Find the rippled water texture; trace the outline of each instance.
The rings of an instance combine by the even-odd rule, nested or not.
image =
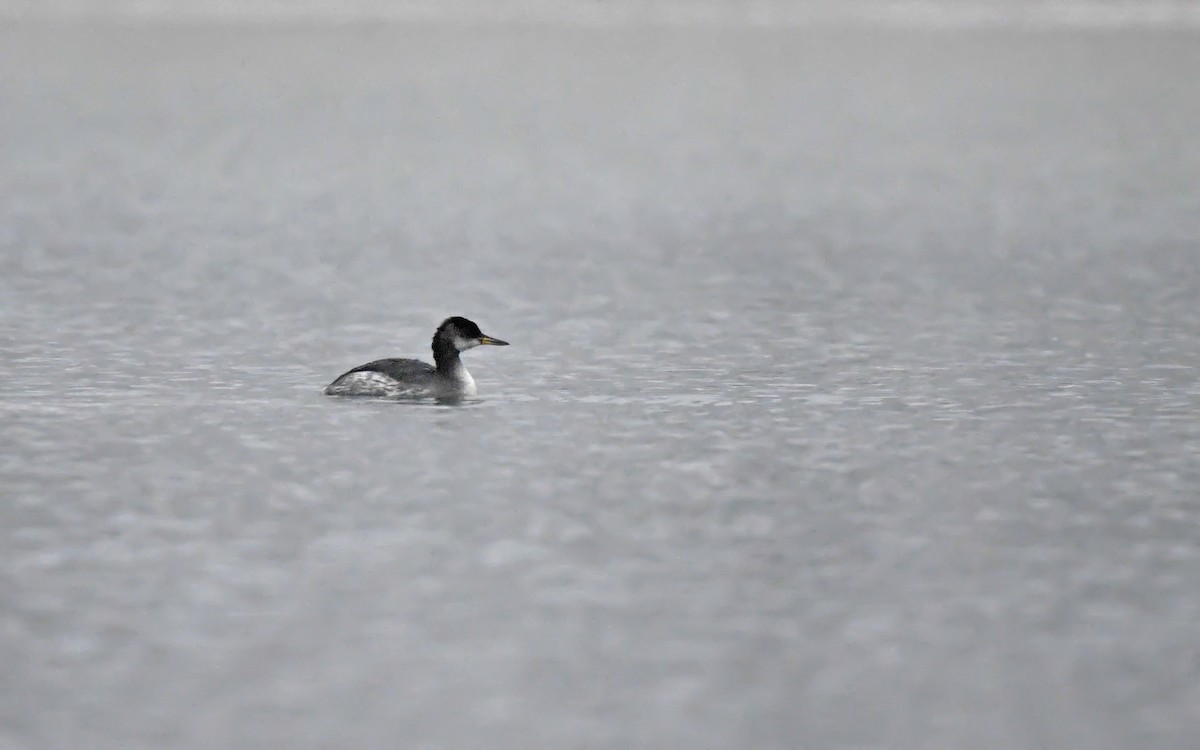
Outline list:
[[[0,30],[0,659],[0,748],[839,748],[1193,748],[1200,744],[1200,383],[1200,270],[1200,46],[1192,34],[518,29],[388,25],[179,28],[9,25]],[[467,315],[513,346],[467,353],[481,398],[462,407],[328,400],[320,389],[347,368],[380,356],[426,356],[433,327],[449,314]]]

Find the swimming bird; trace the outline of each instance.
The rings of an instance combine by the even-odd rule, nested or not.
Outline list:
[[[354,368],[340,376],[327,386],[323,393],[334,396],[389,397],[410,398],[430,397],[439,398],[460,398],[476,396],[476,383],[459,358],[460,353],[480,345],[507,346],[508,342],[484,335],[477,324],[463,317],[456,316],[445,319],[435,332],[432,342],[434,365],[415,359],[380,359]]]

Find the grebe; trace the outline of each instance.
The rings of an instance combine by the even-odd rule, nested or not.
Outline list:
[[[418,398],[422,397],[451,398],[471,397],[476,395],[476,383],[459,358],[459,353],[480,345],[507,346],[508,342],[484,335],[477,324],[465,318],[455,316],[447,319],[439,326],[432,340],[434,365],[415,359],[380,359],[357,367],[343,374],[326,387],[324,394],[335,396]]]

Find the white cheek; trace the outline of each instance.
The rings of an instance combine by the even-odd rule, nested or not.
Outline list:
[[[475,340],[456,336],[454,340],[455,348],[459,351],[464,351],[479,345],[479,342]]]

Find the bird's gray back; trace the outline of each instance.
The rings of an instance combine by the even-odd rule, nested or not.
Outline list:
[[[419,395],[431,389],[435,368],[431,365],[420,360],[391,358],[378,360],[353,368],[337,378],[324,391],[330,395],[385,397],[403,396],[408,394]]]

